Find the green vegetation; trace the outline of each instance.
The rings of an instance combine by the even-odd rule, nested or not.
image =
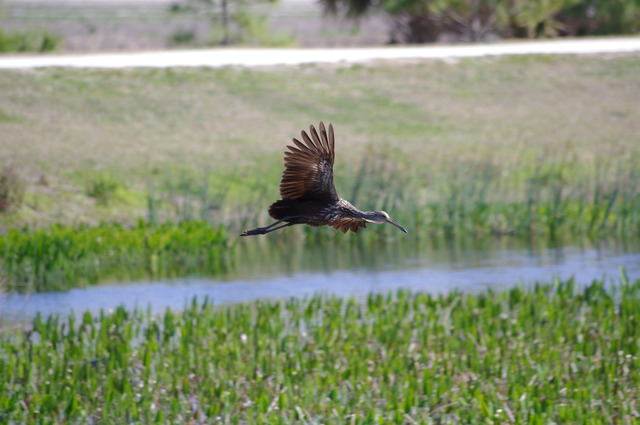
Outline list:
[[[0,28],[0,53],[15,52],[50,52],[62,49],[62,37],[52,34],[47,31],[8,32]]]
[[[164,277],[183,276],[198,271],[207,270],[211,274],[219,274],[227,270],[232,259],[225,229],[214,229],[204,223],[192,221],[174,225],[150,226],[141,222],[133,228],[125,228],[117,224],[71,227],[57,226],[47,229],[32,230],[27,228],[10,230],[0,238],[0,248],[4,278],[12,284],[11,288],[25,292],[59,290],[107,279],[146,277]]]
[[[86,195],[94,199],[100,205],[106,206],[114,199],[117,192],[121,185],[119,181],[109,175],[99,174],[90,179],[86,188]]]
[[[639,358],[640,280],[629,282],[624,277],[621,286],[608,288],[600,281],[580,289],[571,281],[505,291],[470,294],[451,293],[437,296],[403,291],[386,295],[370,295],[362,300],[317,296],[304,300],[268,301],[218,308],[209,301],[194,301],[181,312],[168,311],[157,317],[144,310],[105,312],[35,319],[32,329],[7,331],[0,335],[0,419],[6,423],[265,423],[274,424],[307,423],[391,424],[496,423],[542,424],[546,423],[635,424],[640,390]]]
[[[190,14],[196,17],[205,17],[210,21],[212,30],[207,44],[214,45],[242,44],[267,45],[273,46],[278,45],[292,45],[294,40],[293,36],[269,28],[267,16],[259,12],[259,8],[277,2],[277,0],[179,0],[171,4],[170,11],[175,14]],[[173,36],[172,41],[193,42],[193,38],[189,36],[189,32],[182,32]]]
[[[389,16],[392,23],[390,34],[391,42],[420,43],[438,40],[441,36],[455,34],[469,41],[476,41],[494,37],[508,38],[513,37],[533,37],[573,36],[603,34],[635,34],[640,28],[640,3],[636,0],[622,0],[613,2],[585,0],[533,0],[522,2],[507,0],[383,0],[379,1],[363,0],[321,0],[325,13],[335,14],[340,13],[355,21],[374,11],[381,11]]]

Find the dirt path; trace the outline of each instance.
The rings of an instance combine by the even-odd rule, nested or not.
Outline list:
[[[115,68],[144,67],[162,68],[167,67],[196,67],[249,66],[294,65],[309,63],[351,63],[375,60],[417,59],[424,58],[455,58],[497,55],[540,54],[581,54],[635,52],[640,51],[640,37],[628,37],[624,38],[605,38],[565,39],[544,41],[508,42],[488,44],[439,45],[400,47],[358,48],[326,48],[310,49],[288,48],[275,49],[271,48],[231,48],[101,54],[18,56],[0,56],[0,69],[19,69],[45,67]]]

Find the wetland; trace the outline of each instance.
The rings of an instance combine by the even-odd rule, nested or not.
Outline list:
[[[638,420],[640,284],[640,115],[639,108],[640,62],[638,54],[506,57],[392,62],[358,65],[207,69],[119,70],[42,69],[0,72],[0,209],[0,317],[0,421],[10,423],[531,423],[633,423]],[[363,210],[385,210],[410,231],[407,235],[390,226],[369,226],[354,235],[327,228],[291,227],[260,238],[238,238],[241,231],[270,223],[266,208],[277,199],[284,146],[303,129],[322,120],[336,127],[336,185],[339,194]]]

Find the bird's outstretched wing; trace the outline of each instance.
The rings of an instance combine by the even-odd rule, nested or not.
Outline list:
[[[285,168],[280,186],[280,192],[282,199],[324,199],[336,201],[339,199],[336,192],[333,180],[333,167],[335,152],[335,143],[333,127],[329,124],[328,134],[322,121],[319,126],[320,135],[313,126],[310,126],[309,136],[305,131],[301,131],[302,142],[294,137],[293,141],[296,146],[286,146],[290,150],[285,152]]]
[[[340,230],[344,233],[346,233],[350,230],[356,234],[359,228],[366,228],[366,220],[353,217],[343,217],[336,221],[331,224],[334,228]]]

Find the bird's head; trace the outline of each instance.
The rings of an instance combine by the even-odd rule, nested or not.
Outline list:
[[[385,211],[375,211],[371,216],[367,218],[367,221],[378,224],[386,223],[390,223],[404,232],[408,233],[406,229],[398,223],[392,219],[390,217]]]

